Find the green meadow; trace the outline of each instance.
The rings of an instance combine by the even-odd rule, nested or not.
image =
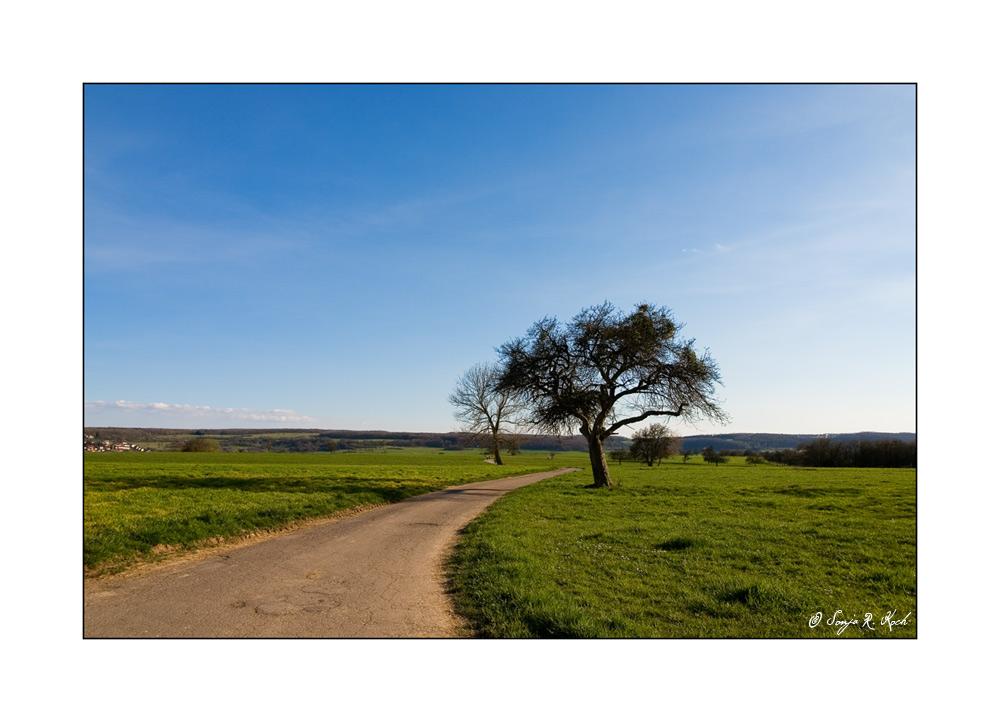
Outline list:
[[[154,562],[200,548],[236,540],[254,533],[280,530],[301,521],[392,502],[450,486],[557,468],[562,462],[539,455],[520,455],[501,466],[484,463],[481,453],[407,450],[389,453],[353,454],[255,454],[156,452],[84,454],[84,565],[87,576],[119,572],[141,562]]]
[[[84,455],[84,564],[87,577],[107,574],[265,532],[290,528],[301,521],[386,503],[454,485],[569,466],[587,469],[536,483],[505,495],[466,528],[448,568],[456,604],[478,636],[508,638],[911,638],[916,636],[916,474],[914,469],[816,469],[744,464],[741,457],[719,466],[673,458],[653,467],[633,463],[611,464],[614,489],[592,489],[587,454],[522,454],[500,468],[483,462],[480,453],[409,449],[367,454],[108,453]]]
[[[584,488],[591,480],[589,469],[540,482],[505,495],[466,529],[449,567],[458,607],[481,637],[518,638],[911,638],[916,636],[916,473],[914,469],[808,469],[770,465],[750,466],[739,457],[717,467],[695,457],[684,463],[678,457],[653,467],[631,463],[610,465],[615,488],[602,490]],[[585,455],[573,464],[564,456],[562,465],[586,466]]]

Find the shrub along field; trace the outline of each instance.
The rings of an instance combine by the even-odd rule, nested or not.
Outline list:
[[[654,468],[636,464],[610,465],[616,488],[601,490],[583,488],[592,481],[588,470],[546,480],[505,495],[467,528],[449,566],[458,606],[484,637],[658,638],[663,637],[754,638],[899,638],[916,636],[916,473],[914,469],[807,469],[771,465],[749,466],[739,457],[718,468],[694,457],[686,463],[675,457]],[[586,466],[586,456],[574,462],[565,455],[560,465]]]
[[[418,453],[408,449],[408,453],[340,454],[116,453],[84,454],[84,563],[87,576],[121,571],[137,563],[155,561],[183,552],[236,539],[254,532],[277,530],[302,520],[321,517],[352,509],[393,502],[453,485],[559,468],[562,459],[547,460],[544,455],[518,455],[501,467],[484,463],[481,453]]]

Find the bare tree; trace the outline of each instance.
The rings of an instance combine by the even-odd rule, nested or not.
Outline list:
[[[569,324],[561,325],[553,318],[546,318],[531,326],[526,337],[515,339],[500,348],[503,369],[497,389],[515,394],[530,411],[530,420],[538,428],[551,432],[578,430],[587,439],[595,487],[612,486],[603,444],[616,430],[657,415],[694,419],[702,417],[723,421],[727,418],[713,396],[716,383],[720,383],[720,375],[708,352],[698,356],[692,342],[677,337],[681,327],[674,323],[667,309],[641,304],[630,315],[616,310],[610,303],[582,310]]]
[[[630,450],[633,457],[646,462],[649,467],[653,466],[654,461],[659,465],[660,460],[671,455],[675,450],[679,442],[679,438],[671,434],[664,424],[654,423],[648,427],[635,433],[632,438]]]
[[[520,407],[515,401],[513,392],[496,390],[500,369],[497,364],[477,364],[464,373],[460,378],[454,391],[449,397],[449,402],[456,407],[455,417],[463,426],[463,432],[468,434],[473,443],[490,449],[495,463],[502,466],[501,447],[514,454],[519,446],[519,438],[515,432],[517,415]]]

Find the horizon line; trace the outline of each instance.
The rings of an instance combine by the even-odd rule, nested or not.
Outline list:
[[[152,426],[84,425],[83,429],[125,429],[181,431],[243,431],[248,432],[255,431],[275,433],[280,432],[333,432],[405,434],[418,434],[437,435],[470,433],[462,430],[434,431],[423,431],[375,429],[324,428],[316,427],[208,427],[192,426],[188,427]],[[859,431],[841,432],[751,432],[747,431],[685,434],[681,438],[689,436],[724,436],[745,434],[787,436],[831,436],[857,434],[911,434],[916,435],[917,431],[879,431],[868,429]],[[537,432],[520,432],[524,435],[543,436],[582,436],[582,434],[563,435]],[[616,436],[623,434],[612,434]]]

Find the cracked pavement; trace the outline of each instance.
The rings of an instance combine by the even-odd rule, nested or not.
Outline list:
[[[84,582],[84,638],[446,638],[463,636],[463,623],[452,610],[446,591],[443,565],[456,542],[458,532],[493,501],[513,489],[576,469],[559,470],[457,486],[420,496],[343,519],[329,521],[238,549],[144,573]]]

